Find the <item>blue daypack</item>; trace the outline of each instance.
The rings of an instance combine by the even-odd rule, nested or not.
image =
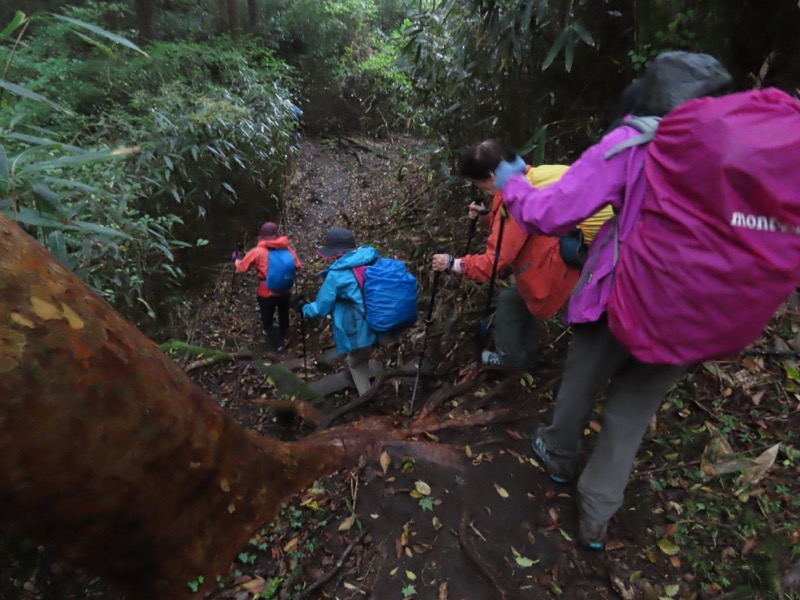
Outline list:
[[[269,249],[268,254],[268,260],[267,277],[264,285],[272,292],[288,292],[294,286],[296,271],[294,257],[288,249]]]
[[[418,289],[416,278],[408,272],[404,263],[395,259],[381,258],[371,264],[353,269],[354,274],[363,293],[367,325],[376,333],[396,333],[411,326],[417,321],[418,315],[417,303]]]

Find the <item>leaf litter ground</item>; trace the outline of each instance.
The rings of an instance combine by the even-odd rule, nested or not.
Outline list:
[[[547,366],[532,374],[477,370],[474,338],[487,286],[444,278],[426,353],[434,376],[422,379],[417,408],[438,397],[440,414],[456,411],[477,415],[499,408],[510,411],[504,422],[437,431],[412,442],[388,444],[379,462],[367,461],[318,483],[301,495],[286,502],[278,517],[255,534],[207,596],[217,598],[296,598],[381,599],[661,598],[764,597],[798,584],[800,489],[800,372],[792,356],[756,356],[698,366],[675,386],[644,441],[623,507],[611,523],[607,550],[599,554],[577,547],[573,487],[554,484],[531,455],[529,431],[550,417],[569,335],[559,317],[542,326]],[[465,241],[464,202],[437,200],[423,169],[413,172],[415,141],[399,138],[390,142],[305,139],[286,186],[286,210],[281,223],[306,263],[297,287],[312,299],[321,279],[315,274],[326,265],[313,252],[329,226],[349,226],[360,242],[373,244],[383,254],[405,259],[422,284],[421,307],[427,309],[431,279],[426,259],[437,246],[459,253]],[[289,441],[312,433],[313,425],[292,413],[277,413],[252,401],[280,397],[282,384],[255,367],[254,363],[287,361],[301,366],[302,342],[295,314],[286,356],[266,351],[255,300],[255,278],[235,276],[225,264],[206,294],[196,298],[196,319],[183,334],[188,343],[254,357],[192,370],[192,376],[247,428]],[[37,548],[3,540],[0,598],[119,598],[108,587]],[[368,416],[404,414],[414,378],[388,378],[369,402],[343,415],[337,422]],[[315,361],[333,346],[327,321],[307,321],[307,369],[299,375],[313,381],[345,367],[340,361]],[[765,350],[800,351],[799,315],[788,308],[776,318],[757,346]],[[423,322],[400,340],[375,352],[387,372],[414,361],[422,344]],[[326,414],[353,401],[356,392],[347,390],[326,398],[317,408]],[[587,453],[603,423],[599,406],[585,431]],[[208,582],[198,576],[187,591]]]

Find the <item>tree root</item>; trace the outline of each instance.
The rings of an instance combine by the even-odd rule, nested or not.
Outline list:
[[[320,577],[300,594],[296,596],[296,600],[301,600],[309,597],[314,592],[318,590],[331,580],[342,567],[352,551],[363,539],[372,528],[368,526],[349,544],[330,571]]]
[[[259,398],[248,401],[249,403],[270,408],[278,415],[283,417],[288,416],[294,416],[314,426],[318,426],[326,417],[322,412],[307,402],[281,399],[267,399]]]
[[[362,396],[355,399],[349,403],[332,412],[326,417],[320,421],[316,431],[327,429],[335,421],[344,415],[373,400],[376,396],[380,387],[390,379],[402,377],[416,377],[416,372],[412,372],[401,370],[396,370],[378,375],[371,385],[370,389]],[[420,373],[421,377],[433,378],[438,376],[435,374],[428,374]]]
[[[492,372],[496,372],[508,374],[508,370],[492,366],[483,366],[468,374],[464,380],[454,386],[440,390],[432,394],[420,412],[419,419],[424,419],[434,410],[445,401],[460,395],[481,382],[481,377],[486,374]]]
[[[242,359],[252,359],[254,354],[250,351],[240,351],[242,352],[223,353],[207,358],[194,361],[186,365],[184,369],[187,373],[200,368],[224,362]]]
[[[501,585],[497,578],[483,562],[482,562],[472,546],[468,542],[468,534],[467,530],[469,521],[469,513],[465,506],[463,510],[459,526],[458,537],[459,544],[467,556],[478,569],[481,574],[494,586],[502,600],[507,600],[509,597],[508,593]]]

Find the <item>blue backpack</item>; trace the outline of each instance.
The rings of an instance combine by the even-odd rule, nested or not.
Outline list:
[[[294,286],[296,271],[294,257],[288,249],[270,249],[268,252],[268,260],[267,277],[264,285],[272,292],[288,292]]]
[[[416,278],[408,272],[404,263],[395,259],[381,258],[371,264],[354,268],[353,272],[363,293],[367,324],[375,333],[396,333],[411,326],[417,321],[418,315],[417,305],[418,289]]]

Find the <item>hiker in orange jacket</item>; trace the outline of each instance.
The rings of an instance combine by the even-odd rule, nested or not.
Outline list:
[[[267,337],[272,348],[278,352],[285,351],[284,342],[289,326],[289,310],[296,269],[300,269],[302,265],[287,236],[279,234],[277,225],[273,222],[266,222],[261,226],[257,245],[242,257],[235,251],[233,257],[236,270],[242,274],[255,267],[259,282],[257,296],[263,330]],[[278,317],[278,328],[273,327],[273,320],[276,310]]]
[[[497,267],[498,276],[508,269],[513,271],[515,282],[499,292],[495,322],[496,353],[485,351],[481,361],[517,370],[532,370],[538,365],[537,342],[538,321],[550,318],[565,304],[578,278],[579,269],[567,265],[561,257],[558,238],[544,235],[530,235],[523,231],[514,218],[504,215],[502,193],[494,187],[494,169],[508,153],[503,145],[493,140],[486,140],[465,150],[461,157],[461,174],[470,179],[480,190],[493,195],[493,202],[487,218],[487,225],[490,230],[486,251],[482,254],[465,256],[457,259],[447,254],[435,254],[432,259],[432,268],[437,271],[453,272],[478,281],[488,281],[491,277],[494,265],[501,220],[505,220]],[[558,165],[544,165],[536,168],[528,168],[529,180],[537,187],[556,182],[569,167]],[[480,206],[472,204],[470,208],[470,216],[476,219]]]

